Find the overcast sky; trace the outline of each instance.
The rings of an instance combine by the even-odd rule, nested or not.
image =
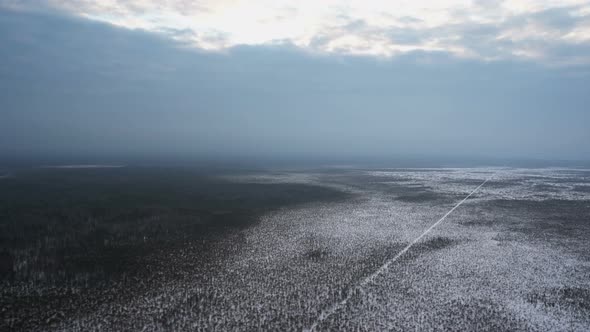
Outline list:
[[[586,1],[355,1],[287,1],[87,0],[0,0],[0,153],[4,155],[134,155],[210,157],[322,157],[394,157],[398,155],[448,155],[529,158],[590,159],[590,3]]]

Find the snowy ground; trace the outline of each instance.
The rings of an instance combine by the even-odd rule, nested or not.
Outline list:
[[[153,259],[164,263],[154,264],[154,275],[170,268],[175,271],[174,278],[162,277],[153,287],[124,301],[106,302],[96,310],[67,317],[53,328],[57,330],[215,330],[219,331],[288,330],[355,330],[435,331],[458,330],[496,331],[590,331],[590,171],[578,169],[540,169],[474,168],[470,169],[348,169],[263,173],[224,176],[228,180],[251,183],[297,183],[318,185],[350,193],[352,198],[342,201],[304,204],[287,207],[262,215],[257,223],[226,235],[211,252],[202,252],[189,246]],[[365,278],[373,273],[415,239],[490,176],[490,180],[435,228],[370,282],[359,286]],[[189,264],[196,255],[214,255],[219,259],[207,266]]]

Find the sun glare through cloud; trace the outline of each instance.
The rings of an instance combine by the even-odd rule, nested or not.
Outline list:
[[[239,45],[290,44],[312,52],[390,57],[414,51],[445,52],[460,57],[488,60],[499,60],[517,58],[552,64],[573,64],[590,61],[587,57],[569,57],[559,50],[565,48],[588,47],[590,36],[590,16],[588,2],[579,0],[553,1],[522,1],[518,0],[498,1],[461,1],[457,0],[437,1],[363,1],[357,0],[299,1],[295,4],[287,1],[156,1],[152,0],[104,1],[90,1],[48,0],[45,5],[49,8],[131,29],[139,29],[161,33],[195,47],[208,50],[223,50]],[[4,1],[6,6],[25,8],[32,2]]]

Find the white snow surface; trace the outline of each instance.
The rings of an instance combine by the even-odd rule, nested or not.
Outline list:
[[[189,277],[163,283],[160,288],[138,295],[128,303],[105,304],[99,311],[67,320],[58,330],[100,330],[104,329],[245,331],[260,330],[300,331],[312,327],[316,330],[407,331],[479,330],[484,331],[590,331],[590,312],[576,296],[590,297],[590,255],[586,235],[590,234],[588,223],[570,221],[574,217],[590,215],[590,169],[446,168],[442,169],[399,169],[286,172],[225,176],[233,181],[256,183],[298,183],[330,187],[351,193],[352,199],[325,203],[312,203],[279,209],[262,216],[254,226],[237,231],[219,267],[209,270],[182,271]],[[493,178],[384,272],[376,276],[371,283],[358,287],[360,283],[432,225],[491,174]],[[349,300],[329,317],[314,325],[322,311],[349,296]],[[170,264],[197,254],[188,250],[170,256]],[[575,229],[565,233],[545,226],[552,221]],[[555,209],[541,210],[554,203]],[[572,203],[580,210],[571,212]]]

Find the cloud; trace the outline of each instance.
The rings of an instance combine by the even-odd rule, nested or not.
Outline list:
[[[590,8],[586,0],[476,0],[472,1],[454,0],[437,1],[415,0],[382,1],[378,0],[300,0],[294,6],[292,2],[272,0],[243,1],[239,0],[205,0],[199,1],[177,0],[162,1],[150,0],[46,0],[44,7],[91,19],[110,23],[122,27],[162,33],[195,47],[212,50],[223,50],[239,45],[291,44],[311,52],[334,54],[351,54],[389,57],[415,51],[446,52],[458,57],[492,60],[521,59],[554,65],[583,64],[590,62],[590,53],[572,55],[559,51],[565,48],[584,50],[580,45],[590,44]],[[1,6],[14,8],[40,9],[37,1],[0,0]]]
[[[0,10],[0,134],[0,155],[22,154],[81,155],[101,156],[151,154],[186,156],[323,156],[389,156],[403,154],[485,155],[530,157],[587,158],[590,154],[587,106],[590,102],[590,74],[583,68],[545,68],[523,60],[485,62],[474,59],[460,59],[445,51],[410,50],[390,59],[343,54],[335,50],[328,54],[312,54],[298,46],[290,43],[232,46],[225,53],[205,52],[160,34],[118,27],[69,15],[6,11]],[[328,41],[349,30],[359,34],[373,33],[371,24],[342,17],[340,24],[326,33]],[[554,58],[573,57],[589,51],[585,44],[564,44],[549,53]],[[493,35],[502,30],[472,25],[474,36]]]

